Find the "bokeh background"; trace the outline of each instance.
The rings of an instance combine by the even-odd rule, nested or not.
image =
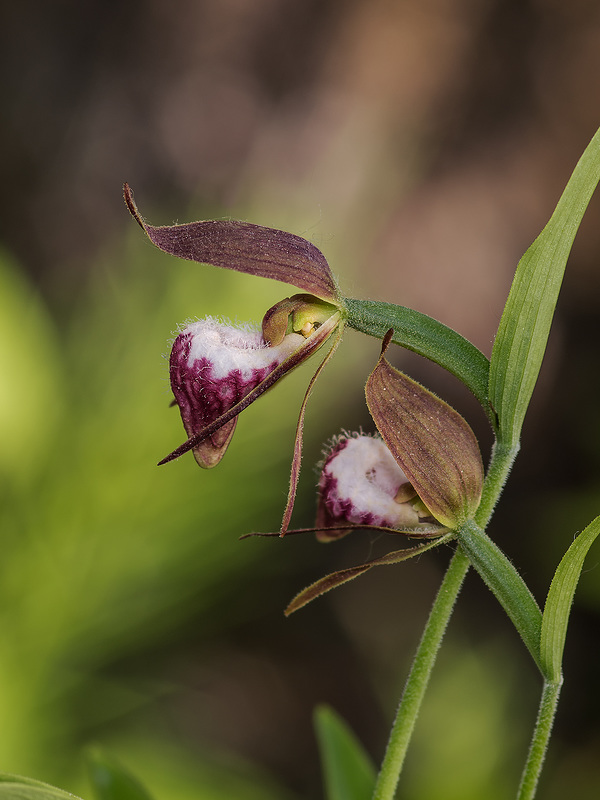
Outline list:
[[[132,770],[158,800],[313,800],[323,795],[311,719],[314,704],[327,701],[348,720],[377,762],[426,615],[450,554],[433,551],[414,563],[377,570],[285,620],[281,611],[295,592],[322,574],[380,553],[390,543],[364,535],[326,547],[308,539],[237,541],[248,530],[276,530],[285,499],[295,420],[312,365],[305,365],[245,413],[220,468],[203,473],[188,456],[157,470],[155,463],[184,439],[170,396],[164,354],[179,322],[207,314],[256,320],[287,291],[285,286],[176,261],[153,250],[124,208],[120,185],[129,180],[145,216],[156,224],[216,217],[238,218],[302,234],[324,250],[347,295],[393,300],[437,317],[471,339],[488,355],[516,262],[549,217],[571,170],[600,122],[600,6],[593,0],[135,0],[123,1],[24,0],[5,9],[1,28],[0,229],[0,768],[60,785],[89,798],[82,753],[97,743]],[[548,353],[524,432],[523,449],[491,529],[542,601],[555,566],[576,532],[600,511],[599,319],[600,199],[591,204],[572,253]],[[416,733],[400,795],[404,800],[494,800],[513,796],[538,701],[540,683],[520,641],[476,576],[469,576]],[[600,789],[599,660],[600,573],[597,548],[591,551],[576,599],[566,654],[566,682],[541,793],[544,798],[596,798]],[[295,522],[310,525],[314,514],[314,472],[324,441],[344,427],[371,429],[362,388],[379,350],[377,342],[351,332],[318,386],[308,412],[305,460]],[[482,414],[462,386],[433,366],[398,350],[395,362],[448,399],[469,418],[487,454],[491,440]]]

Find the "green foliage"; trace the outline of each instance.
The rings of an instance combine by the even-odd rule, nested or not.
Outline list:
[[[79,800],[76,796],[51,786],[45,783],[28,778],[1,773],[0,776],[0,800]]]
[[[417,353],[439,364],[460,379],[471,391],[479,401],[493,423],[494,418],[490,411],[487,395],[489,372],[489,361],[482,352],[457,332],[438,321],[415,310],[384,302],[343,298],[348,314],[348,325],[364,333],[382,339],[391,327],[394,331],[392,342]]]
[[[375,785],[376,771],[370,758],[347,724],[332,708],[322,705],[315,710],[314,722],[321,756],[326,800],[370,800]]]
[[[122,255],[98,264],[87,287],[80,288],[70,310],[55,320],[9,260],[0,261],[0,324],[6,325],[6,338],[0,338],[1,394],[0,505],[3,557],[0,566],[0,628],[4,645],[0,669],[0,762],[13,771],[43,776],[60,785],[76,786],[79,746],[89,738],[111,740],[118,731],[125,756],[133,743],[125,734],[166,689],[148,675],[120,680],[110,666],[174,642],[189,625],[199,638],[222,623],[229,597],[244,589],[248,575],[277,573],[282,550],[272,550],[268,561],[262,559],[266,548],[237,541],[247,529],[277,528],[283,508],[295,420],[306,373],[290,377],[273,398],[266,397],[243,416],[229,454],[217,472],[200,472],[191,457],[158,469],[155,463],[186,437],[176,409],[169,409],[167,366],[161,356],[177,321],[210,312],[238,314],[241,319],[259,318],[273,298],[262,282],[217,272],[209,280],[200,268],[155,253],[142,239]],[[237,797],[276,796],[259,778],[246,791],[236,784]],[[250,596],[237,613],[240,620],[257,612],[258,598]],[[165,734],[158,720],[153,734],[159,742]],[[216,790],[196,797],[222,797]]]
[[[494,344],[490,364],[489,399],[499,419],[499,441],[507,446],[518,443],[525,414],[540,370],[567,261],[574,239],[590,199],[600,178],[600,129],[591,141],[578,163],[549,222],[527,251],[519,263]]]
[[[567,261],[574,238],[590,199],[600,178],[600,131],[598,131],[579,161],[549,222],[519,263],[495,340],[490,366],[489,389],[490,401],[499,418],[498,453],[514,448],[512,458],[516,455],[523,421],[540,370]],[[515,569],[485,534],[480,535],[474,526],[467,524],[459,535],[459,540],[477,570],[505,608],[535,660],[548,680],[559,673],[569,608],[581,567],[575,577],[575,568],[570,569],[568,585],[550,592],[550,611],[543,629],[540,612],[531,594]],[[486,489],[499,497],[507,472],[499,483],[490,471]],[[540,657],[540,635],[543,635],[544,655]],[[555,622],[559,629],[551,631]],[[561,572],[565,576],[567,565]]]
[[[484,581],[494,593],[512,621],[536,663],[540,667],[540,657],[539,648],[541,624],[541,612],[529,589],[515,568],[492,540],[474,522],[466,522],[457,532],[458,541],[471,562]]]
[[[50,443],[64,407],[63,377],[57,332],[49,313],[38,295],[20,274],[17,265],[5,254],[0,251],[0,376],[0,484],[25,482],[36,469],[40,451],[44,452]]]
[[[266,397],[244,414],[227,458],[216,472],[199,474],[190,457],[157,470],[153,465],[185,438],[176,410],[170,411],[165,367],[156,358],[176,320],[207,313],[259,318],[282,294],[244,275],[211,272],[169,259],[137,242],[124,265],[99,266],[89,286],[80,290],[69,312],[53,317],[7,257],[0,260],[0,439],[2,560],[0,564],[0,628],[4,641],[0,666],[0,761],[19,771],[48,775],[63,785],[78,783],[73,759],[83,741],[99,732],[120,741],[128,756],[137,749],[147,785],[167,787],[170,800],[281,799],[281,789],[245,766],[236,771],[203,753],[187,776],[173,766],[182,758],[161,745],[169,738],[160,727],[140,746],[137,712],[155,701],[164,688],[133,689],[105,677],[111,666],[131,655],[146,655],[192,624],[200,637],[216,625],[229,595],[244,596],[241,613],[252,615],[254,600],[243,584],[248,574],[267,575],[277,570],[273,554],[266,564],[262,548],[239,545],[237,536],[252,529],[277,528],[286,485],[294,424],[306,375],[292,375],[277,391],[276,402]],[[456,332],[420,313],[386,303],[346,299],[349,326],[380,338],[393,327],[393,341],[439,363],[463,381],[480,401],[499,436],[474,525],[469,520],[457,534],[463,550],[454,556],[454,585],[436,605],[416,656],[418,680],[409,681],[397,733],[396,759],[380,797],[390,800],[435,658],[467,567],[465,554],[503,605],[545,677],[556,689],[538,723],[526,775],[532,798],[551,729],[570,607],[586,554],[600,530],[599,517],[575,540],[556,571],[543,616],[517,571],[483,531],[516,455],[525,413],[539,373],[564,270],[573,239],[600,174],[600,131],[583,155],[549,223],[521,260],[498,330],[490,362]],[[374,768],[349,729],[330,709],[320,709],[315,718],[329,800],[367,800],[374,787]],[[147,791],[119,766],[98,753],[92,761],[92,778],[99,800],[148,800]],[[0,775],[0,798],[28,800],[74,797],[45,783]],[[366,565],[398,559],[395,552]]]
[[[562,671],[562,659],[569,617],[575,592],[588,551],[600,533],[600,517],[596,517],[573,542],[562,559],[554,575],[547,597],[543,615],[541,631],[541,662],[545,673],[550,680],[557,681],[561,679]]]
[[[99,800],[152,800],[151,796],[137,779],[121,764],[111,757],[96,748],[88,752],[88,768],[91,782],[95,797]]]

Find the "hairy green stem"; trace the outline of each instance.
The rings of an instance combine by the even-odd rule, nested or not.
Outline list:
[[[562,677],[557,681],[546,681],[543,688],[536,725],[534,731],[526,764],[524,768],[518,793],[517,800],[532,800],[534,797],[548,746],[562,683]]]
[[[390,800],[394,797],[400,773],[422,701],[430,678],[434,663],[462,584],[469,567],[469,561],[460,549],[455,552],[436,597],[410,672],[390,735],[386,752],[378,778],[372,800]]]
[[[412,665],[390,734],[386,751],[377,780],[372,800],[393,800],[408,747],[441,643],[465,577],[471,564],[462,550],[458,549],[452,559],[434,602]],[[476,516],[476,522],[481,528],[485,529],[504,486],[519,448],[506,448],[497,444],[494,448],[483,489],[482,500]]]
[[[482,492],[482,497],[475,516],[475,521],[481,528],[485,530],[504,487],[515,459],[519,451],[519,445],[513,446],[508,446],[497,441],[494,446]]]

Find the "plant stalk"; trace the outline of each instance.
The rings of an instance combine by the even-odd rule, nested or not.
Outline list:
[[[468,558],[463,554],[462,550],[457,549],[451,561],[435,600],[412,665],[397,712],[373,795],[373,800],[393,800],[408,746],[411,738],[423,697],[427,688],[435,660],[462,584],[470,565]]]
[[[517,800],[530,800],[534,798],[549,742],[558,701],[563,680],[562,675],[558,681],[545,681],[540,702],[537,721],[533,734],[527,760],[524,768],[518,793]]]
[[[470,565],[469,558],[458,548],[449,565],[433,605],[414,659],[394,721],[373,795],[373,800],[393,800],[408,747],[441,643],[465,577]],[[475,517],[477,524],[485,530],[505,484],[519,448],[504,447],[496,443],[484,483],[481,502]]]

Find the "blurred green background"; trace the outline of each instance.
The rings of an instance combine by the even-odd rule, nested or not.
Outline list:
[[[159,469],[154,464],[185,438],[177,411],[171,408],[165,354],[179,322],[208,314],[258,321],[287,287],[174,260],[154,250],[128,215],[120,197],[122,181],[131,183],[143,214],[156,224],[215,217],[239,218],[305,235],[324,251],[346,294],[394,301],[417,308],[455,327],[488,354],[516,261],[546,222],[572,168],[600,121],[600,9],[595,2],[323,0],[135,0],[129,3],[26,0],[8,10],[0,33],[3,100],[0,242],[0,769],[29,775],[90,797],[83,761],[84,748],[95,743],[122,760],[159,800],[290,800],[323,796],[311,720],[314,704],[328,701],[348,720],[376,761],[380,759],[395,705],[448,552],[367,575],[285,621],[281,612],[295,592],[322,574],[377,554],[389,543],[365,535],[327,547],[306,538],[237,540],[245,532],[276,530],[285,500],[296,417],[314,363],[305,365],[243,414],[227,457],[214,472],[199,471],[190,455]],[[524,433],[523,450],[491,529],[542,601],[555,566],[576,532],[600,511],[599,320],[600,201],[595,198],[576,241],[547,358]],[[538,701],[539,682],[527,655],[493,599],[472,575],[465,586],[416,734],[400,796],[406,800],[499,800],[513,796]],[[600,789],[600,695],[597,689],[600,588],[597,546],[583,575],[567,643],[566,682],[541,793],[544,798],[596,798]],[[324,442],[343,427],[371,429],[363,398],[363,383],[377,356],[379,344],[350,331],[311,400],[296,523],[310,525],[314,514],[314,472]],[[483,415],[455,380],[415,357],[397,352],[395,361],[466,414],[488,452],[490,440]]]

